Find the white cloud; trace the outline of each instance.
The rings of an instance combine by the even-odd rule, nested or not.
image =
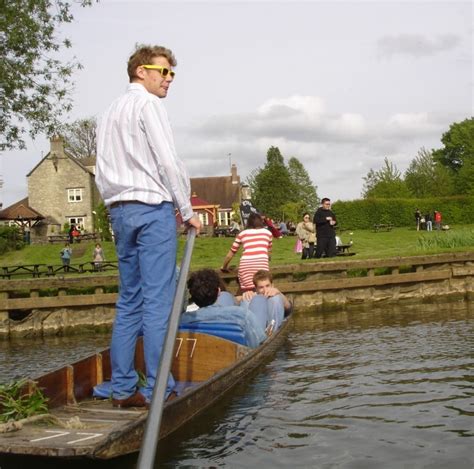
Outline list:
[[[359,113],[328,113],[326,109],[332,107],[319,96],[295,96],[272,98],[257,106],[253,112],[215,116],[200,124],[192,123],[188,126],[178,129],[177,140],[180,152],[186,159],[192,175],[197,176],[227,174],[229,166],[227,155],[231,153],[232,162],[237,164],[239,172],[245,179],[253,169],[265,165],[267,149],[271,146],[278,146],[286,161],[294,155],[304,164],[319,192],[334,198],[351,198],[360,196],[363,178],[370,168],[379,169],[386,156],[403,172],[421,147],[438,147],[440,137],[451,122],[459,120],[459,116],[429,112],[395,113],[383,119],[370,119]],[[186,144],[185,135],[193,135],[188,140],[191,146]]]
[[[453,49],[459,44],[461,40],[459,36],[454,34],[450,34],[438,35],[432,38],[426,37],[420,34],[402,34],[398,35],[381,37],[377,42],[378,57],[391,57],[397,55],[403,55],[417,58],[434,55],[443,52],[449,51]]]

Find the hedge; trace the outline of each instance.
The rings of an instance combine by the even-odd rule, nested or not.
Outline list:
[[[442,223],[450,225],[474,224],[474,196],[455,196],[451,197],[418,199],[365,199],[349,201],[336,201],[331,208],[337,216],[338,226],[347,229],[371,229],[376,224],[392,224],[396,227],[415,226],[415,211],[417,207],[424,216],[428,211],[432,216],[435,210],[440,211],[442,215]]]

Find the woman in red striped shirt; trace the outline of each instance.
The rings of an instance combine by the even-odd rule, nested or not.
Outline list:
[[[258,213],[251,213],[249,216],[246,229],[239,233],[236,237],[229,251],[226,256],[221,270],[226,271],[231,260],[242,245],[243,253],[240,259],[238,274],[241,292],[249,291],[254,289],[253,276],[258,270],[262,270],[269,271],[269,262],[272,245],[272,235],[270,231],[266,229],[262,218]]]

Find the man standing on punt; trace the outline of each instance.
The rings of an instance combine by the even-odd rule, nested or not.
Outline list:
[[[130,81],[127,92],[112,103],[100,120],[97,129],[97,160],[96,183],[110,213],[119,263],[120,287],[111,343],[112,381],[112,402],[115,407],[145,406],[151,399],[161,353],[165,338],[176,285],[176,251],[177,245],[175,211],[176,207],[185,223],[199,231],[201,224],[193,213],[190,200],[190,181],[183,162],[177,156],[171,129],[162,99],[166,97],[175,73],[172,69],[177,63],[172,51],[160,46],[139,46],[129,59],[127,69]],[[147,382],[143,389],[137,390],[138,377],[134,367],[134,355],[137,336],[143,329]]]

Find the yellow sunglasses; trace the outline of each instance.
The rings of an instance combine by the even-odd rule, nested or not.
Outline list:
[[[175,72],[163,66],[153,65],[142,65],[143,68],[148,69],[154,70],[158,70],[162,76],[164,78],[168,76],[168,73],[173,79],[175,75]]]

